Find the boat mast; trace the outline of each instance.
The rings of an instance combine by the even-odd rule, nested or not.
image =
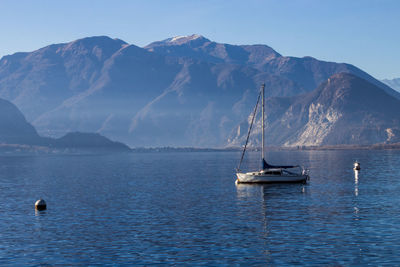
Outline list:
[[[249,140],[250,135],[252,127],[253,127],[254,122],[257,112],[257,110],[259,103],[261,95],[261,91],[260,91],[257,98],[257,102],[254,108],[254,109],[251,121],[250,127],[249,127],[247,136],[243,151],[242,152],[241,158],[238,166],[236,170],[239,171],[240,171],[240,167],[244,157]]]
[[[265,139],[265,132],[264,128],[265,128],[264,124],[265,118],[265,110],[264,91],[265,85],[263,82],[262,86],[261,91],[262,89],[262,163],[263,167],[262,167],[264,170],[264,159],[265,151],[264,153]]]

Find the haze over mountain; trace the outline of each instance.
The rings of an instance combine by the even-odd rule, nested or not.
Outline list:
[[[400,91],[400,78],[396,78],[394,79],[386,79],[382,80],[382,82],[394,89],[398,91],[399,93]]]
[[[0,99],[0,143],[2,147],[5,145],[17,145],[42,146],[54,149],[102,150],[113,151],[130,151],[129,147],[121,143],[112,141],[98,134],[90,133],[69,133],[62,137],[57,139],[42,137],[40,137],[33,126],[27,122],[24,116],[15,105],[6,100]]]
[[[312,91],[334,74],[345,72],[353,74],[366,80],[380,90],[386,92],[393,97],[400,98],[400,94],[361,70],[349,64],[320,61],[310,57],[299,58],[283,56],[266,45],[232,45],[215,43],[200,35],[193,35],[184,37],[176,37],[150,44],[143,48],[128,44],[123,41],[103,36],[85,38],[68,43],[51,45],[29,53],[17,53],[0,59],[0,96],[15,103],[33,124],[41,135],[59,137],[71,131],[96,132],[116,140],[122,141],[133,146],[189,146],[212,147],[226,145],[233,129],[246,120],[254,104],[261,83],[266,82],[267,96],[294,97]],[[295,139],[288,139],[278,144],[296,144]]]

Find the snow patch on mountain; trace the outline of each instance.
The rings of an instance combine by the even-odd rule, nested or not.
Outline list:
[[[203,38],[203,36],[196,34],[192,34],[194,35],[180,36],[176,36],[166,40],[168,41],[166,42],[174,43],[172,42],[183,41],[191,41],[196,39]]]

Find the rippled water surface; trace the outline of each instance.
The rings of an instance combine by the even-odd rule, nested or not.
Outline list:
[[[294,151],[294,152],[269,152],[270,163],[299,163],[307,166],[312,174],[309,184],[263,185],[235,185],[234,169],[240,156],[237,152],[150,153],[138,153],[115,155],[48,156],[0,156],[0,211],[0,264],[21,266],[46,264],[87,265],[93,264],[112,265],[146,265],[160,263],[219,265],[253,264],[258,265],[372,265],[400,265],[400,151]],[[257,168],[259,161],[257,153],[250,153],[245,162],[248,168]],[[41,197],[47,201],[48,210],[35,213],[34,202]],[[352,169],[352,162],[360,160],[362,169],[357,176]]]

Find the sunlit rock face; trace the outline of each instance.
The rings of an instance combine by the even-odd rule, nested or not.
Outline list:
[[[320,145],[323,143],[324,139],[331,131],[335,124],[339,119],[343,115],[332,108],[325,109],[325,107],[319,103],[317,104],[312,103],[309,107],[309,116],[307,124],[304,127],[304,131],[300,135],[296,141],[292,142],[289,141],[284,144],[286,146],[300,146],[298,145],[307,146]]]
[[[233,45],[214,42],[200,35],[170,37],[163,41],[155,42],[143,48],[104,36],[85,38],[68,43],[51,45],[29,53],[17,53],[0,59],[0,97],[7,99],[18,106],[29,122],[33,124],[42,136],[60,137],[71,131],[96,132],[132,146],[182,146],[219,147],[227,145],[241,145],[247,130],[249,115],[255,103],[260,85],[265,81],[267,97],[276,97],[267,101],[268,143],[281,145],[338,143],[345,139],[354,142],[373,139],[380,140],[384,137],[392,142],[385,129],[390,128],[395,137],[396,125],[389,125],[377,134],[375,130],[361,132],[338,139],[334,137],[342,120],[347,119],[346,115],[358,110],[348,111],[342,110],[339,105],[330,104],[325,101],[304,103],[306,97],[333,75],[344,72],[353,74],[395,97],[399,94],[361,70],[348,64],[320,61],[311,57],[297,58],[283,56],[267,45]],[[254,131],[259,134],[261,125],[258,119]],[[259,138],[254,138],[250,140],[254,146],[259,144]],[[237,125],[241,126],[239,135]]]

